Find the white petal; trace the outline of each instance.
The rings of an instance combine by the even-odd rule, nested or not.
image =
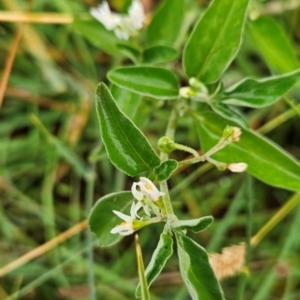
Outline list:
[[[233,164],[229,164],[227,167],[227,169],[228,169],[233,172],[238,172],[236,173],[244,172],[247,168],[248,165],[245,163],[231,163]]]
[[[121,18],[119,14],[113,13],[111,12],[109,7],[106,1],[103,2],[103,3],[96,8],[91,8],[90,11],[91,15],[105,26],[107,30],[112,30],[116,28],[120,23],[121,22]]]
[[[138,0],[134,0],[131,5],[128,11],[128,14],[131,20],[131,23],[133,27],[137,30],[142,28],[144,23],[145,15],[143,5]]]
[[[127,226],[130,224],[125,224],[127,225],[119,225],[113,228],[110,232],[110,233],[114,234],[119,233],[119,234],[124,236],[132,234],[134,231],[131,226]]]
[[[138,214],[137,213],[139,209],[144,205],[139,201],[140,202],[138,202],[131,207],[131,216],[134,218],[140,218]]]
[[[117,29],[114,30],[115,35],[120,39],[127,40],[129,39],[129,34],[125,31],[117,28]]]
[[[132,222],[132,217],[129,216],[122,213],[118,211],[113,210],[114,213],[120,218],[127,222]]]
[[[143,205],[144,212],[145,212],[147,216],[148,214],[149,218],[151,216],[150,209],[148,205]]]
[[[134,198],[140,201],[143,199],[144,194],[141,192],[137,190],[137,186],[140,186],[140,183],[138,183],[134,182],[131,189],[132,195],[133,193]]]

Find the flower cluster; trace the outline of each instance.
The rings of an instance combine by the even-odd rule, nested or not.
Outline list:
[[[124,214],[118,211],[113,210],[114,213],[124,221],[119,225],[113,228],[110,232],[113,234],[119,233],[121,235],[129,235],[143,227],[150,224],[157,222],[161,220],[160,218],[155,218],[149,219],[144,221],[140,220],[140,216],[136,213],[142,208],[147,216],[151,217],[151,211],[158,215],[159,213],[159,209],[154,203],[159,201],[159,198],[165,194],[158,190],[151,180],[145,177],[140,177],[140,182],[134,182],[131,190],[134,197],[137,201],[137,203],[133,202],[131,208],[130,212],[130,216]]]
[[[92,16],[104,25],[107,30],[113,30],[115,34],[119,39],[128,40],[130,36],[136,35],[138,31],[143,27],[145,16],[144,10],[142,4],[137,0],[133,0],[131,5],[129,8],[127,15],[123,15],[112,12],[109,7],[107,2],[105,1],[96,8],[91,8],[90,12]]]

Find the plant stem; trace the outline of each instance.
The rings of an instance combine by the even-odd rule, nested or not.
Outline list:
[[[168,188],[167,183],[165,180],[164,181],[160,181],[160,190],[165,194],[162,198],[166,213],[168,221],[170,221],[174,219],[173,207],[172,206]],[[177,122],[179,115],[177,104],[175,104],[171,113],[167,127],[165,135],[166,136],[172,139],[174,139],[175,130],[176,128]],[[160,153],[160,158],[162,162],[168,159],[168,154],[163,152]]]
[[[271,219],[268,223],[263,226],[255,236],[251,238],[251,244],[252,246],[256,246],[265,236],[265,235],[273,229],[290,211],[295,208],[295,207],[300,201],[300,192],[299,192],[295,194],[288,200],[288,201]]]
[[[171,201],[167,184],[166,180],[160,182],[160,190],[166,194],[163,196],[162,197],[164,206],[167,216],[168,221],[173,221],[175,216],[174,215],[173,208],[171,202]]]

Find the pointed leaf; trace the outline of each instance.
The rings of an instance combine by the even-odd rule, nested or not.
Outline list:
[[[147,35],[147,39],[149,43],[154,44],[159,44],[174,45],[175,41],[177,40],[178,34],[182,25],[183,18],[184,14],[184,8],[185,0],[164,0],[155,13],[151,22],[148,28]]]
[[[231,120],[235,122],[239,125],[244,128],[249,128],[249,125],[247,121],[241,113],[224,103],[219,102],[219,100],[217,100],[211,102],[211,107],[213,110],[214,111],[223,117],[229,120]]]
[[[287,73],[283,75],[270,77],[258,80],[247,78],[233,86],[228,89],[221,97],[222,97],[221,101],[229,104],[236,105],[251,107],[261,107],[270,105],[277,101],[282,96],[297,83],[300,79],[300,69],[293,72]]]
[[[262,181],[273,186],[280,187],[289,190],[296,191],[300,191],[300,165],[298,161],[273,142],[251,130],[243,129],[240,141],[232,143],[220,151],[213,155],[213,158],[226,163],[231,163],[244,162],[248,164],[247,172],[248,172]],[[216,114],[208,112],[194,115],[199,131],[202,146],[204,151],[208,151],[211,147],[215,145],[220,138],[226,125],[237,126],[234,123],[224,119]]]
[[[190,77],[196,77],[200,80],[206,83],[212,83],[218,80],[234,58],[240,46],[243,29],[246,10],[249,0],[213,0],[207,10],[197,23],[186,45],[183,56],[183,64],[186,74]]]
[[[143,62],[146,64],[156,64],[165,63],[175,60],[178,55],[178,51],[173,48],[165,46],[154,46],[144,50],[143,57]]]
[[[177,247],[178,254],[181,274],[187,288],[193,300],[224,300],[223,294],[220,286],[216,278],[210,265],[208,260],[208,256],[204,248],[203,248],[188,237],[182,234],[176,233]]]
[[[204,230],[210,226],[214,220],[212,216],[206,216],[198,219],[186,220],[178,220],[174,222],[171,223],[172,228],[177,229],[184,230],[188,229],[193,231],[194,232],[199,232]]]
[[[89,225],[91,230],[97,237],[99,241],[99,246],[110,246],[116,243],[121,240],[122,236],[118,234],[110,234],[111,229],[120,224],[123,221],[111,211],[116,210],[128,215],[129,213],[132,202],[134,199],[131,192],[127,191],[120,192],[109,194],[99,199],[95,204],[89,216]]]
[[[263,16],[253,21],[248,21],[246,28],[246,35],[250,40],[255,48],[261,55],[269,66],[276,71],[282,73],[289,72],[299,68],[300,66],[299,62],[295,53],[294,48],[289,39],[287,35],[284,31],[282,27],[276,21],[269,17]]]
[[[134,176],[143,171],[147,170],[152,171],[152,169],[160,164],[160,159],[153,149],[144,135],[134,124],[131,120],[124,115],[119,109],[108,88],[102,82],[97,86],[96,95],[96,108],[99,120],[101,136],[109,158],[114,165],[121,170],[131,176]]]
[[[167,180],[171,175],[177,168],[178,166],[178,162],[175,160],[170,159],[163,162],[159,166],[154,169],[155,174],[157,175],[157,179],[160,181]]]
[[[156,67],[140,66],[135,67],[125,67],[113,70],[109,72],[107,76],[111,82],[123,88],[139,94],[152,97],[161,99],[165,99],[176,98],[178,95],[178,82],[174,74],[170,71],[166,69]]]
[[[148,285],[149,287],[155,279],[161,272],[170,256],[172,255],[173,251],[173,239],[168,233],[164,232],[160,235],[160,239],[158,244],[156,248],[146,269],[146,275],[147,279]],[[136,291],[136,297],[140,297],[141,293],[141,289],[140,285],[138,285]]]
[[[114,99],[115,99],[120,110],[127,116],[131,119],[133,119],[136,114],[137,111],[142,98],[140,95],[136,94],[112,84],[110,88],[112,94]]]

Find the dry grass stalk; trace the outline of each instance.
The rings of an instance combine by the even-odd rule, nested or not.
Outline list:
[[[73,22],[74,21],[74,17],[70,14],[62,13],[31,13],[27,12],[11,11],[3,11],[1,12],[0,13],[0,21],[3,22],[12,22],[33,23],[38,23],[59,24],[69,24]]]
[[[223,248],[221,254],[215,253],[209,253],[209,261],[213,269],[216,276],[219,280],[236,275],[242,270],[245,260],[245,244],[241,242],[241,244]]]
[[[87,220],[85,220],[75,225],[66,231],[65,231],[54,238],[45,243],[38,247],[32,250],[20,257],[5,266],[0,269],[0,277],[2,277],[8,273],[14,270],[35,258],[36,258],[44,254],[54,248],[59,244],[79,233],[88,227],[88,223]]]

